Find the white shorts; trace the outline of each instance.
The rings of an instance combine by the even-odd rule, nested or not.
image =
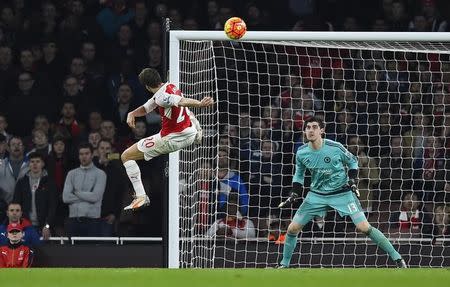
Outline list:
[[[194,142],[197,131],[195,127],[191,126],[178,133],[172,133],[165,136],[161,137],[160,133],[144,138],[138,141],[137,146],[138,150],[144,153],[144,159],[148,161],[153,158],[163,154],[167,154],[175,151],[180,150],[190,145]]]

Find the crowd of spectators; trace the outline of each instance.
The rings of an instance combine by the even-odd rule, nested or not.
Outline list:
[[[170,17],[174,29],[222,29],[224,21],[232,16],[244,17],[249,30],[412,31],[448,31],[446,1],[423,0],[411,1],[385,0],[362,4],[355,0],[343,5],[338,1],[328,0],[263,3],[247,1],[161,1],[85,0],[43,1],[11,0],[2,2],[0,9],[0,216],[7,223],[22,221],[25,241],[36,242],[36,236],[69,235],[98,236],[127,235],[161,235],[161,199],[164,158],[140,163],[145,187],[151,194],[153,208],[133,213],[123,213],[123,203],[129,201],[132,191],[119,159],[119,153],[138,140],[159,130],[159,115],[151,113],[130,129],[125,122],[127,112],[145,102],[149,95],[139,83],[137,75],[143,67],[152,67],[163,73],[161,18]],[[406,226],[402,221],[422,220],[421,213],[432,215],[427,221],[440,223],[426,232],[448,234],[448,185],[447,181],[449,136],[448,88],[450,71],[449,59],[441,58],[441,67],[429,59],[409,58],[407,54],[379,55],[360,55],[362,59],[384,59],[378,63],[358,63],[365,73],[353,74],[353,63],[331,59],[326,70],[317,63],[321,55],[303,57],[307,51],[295,49],[289,52],[298,60],[293,69],[281,74],[283,88],[256,113],[242,105],[233,124],[221,129],[218,159],[218,183],[210,178],[215,174],[214,163],[205,162],[201,176],[211,183],[201,187],[206,190],[218,189],[217,204],[219,212],[234,211],[215,225],[224,235],[242,233],[221,230],[225,222],[256,228],[255,236],[267,236],[263,233],[278,224],[263,219],[269,218],[276,202],[290,185],[295,150],[302,141],[302,120],[313,114],[322,114],[327,122],[327,136],[343,143],[358,156],[361,168],[359,182],[364,206],[368,212],[377,209],[376,201],[405,199],[420,202],[419,207],[414,205],[388,206],[401,212],[392,222],[401,230]],[[312,230],[323,227],[323,219],[317,219]],[[30,226],[36,228],[37,235],[25,231]],[[238,195],[231,203],[229,194],[235,191]],[[441,204],[427,206],[433,200]],[[237,210],[228,207],[238,205]]]

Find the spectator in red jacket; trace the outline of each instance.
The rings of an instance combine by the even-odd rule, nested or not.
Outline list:
[[[390,219],[391,227],[397,232],[401,235],[405,235],[406,237],[413,236],[417,237],[426,236],[430,236],[432,233],[432,220],[429,214],[430,214],[426,209],[423,202],[419,201],[417,194],[410,192],[408,192],[403,195],[399,211],[395,211],[391,213]]]
[[[15,223],[10,223],[7,228],[9,243],[8,245],[0,247],[0,268],[26,268],[31,266],[32,262],[33,255],[33,251],[28,247],[22,244],[23,230],[21,224]]]
[[[218,236],[221,237],[229,237],[239,239],[253,238],[256,236],[256,232],[255,227],[253,223],[249,218],[242,216],[239,210],[239,194],[236,192],[229,192],[227,204],[224,210],[225,212],[225,217],[217,219],[210,228],[207,232],[207,236],[210,237]]]
[[[23,214],[21,204],[13,202],[7,206],[6,212],[7,218],[0,226],[0,246],[7,245],[9,244],[7,228],[9,224],[17,224],[21,225],[22,229],[22,240],[23,244],[30,247],[34,247],[39,245],[43,242],[40,240],[40,236],[38,232],[28,219],[22,217]]]

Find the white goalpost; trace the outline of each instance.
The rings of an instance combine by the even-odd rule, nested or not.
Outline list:
[[[292,183],[296,149],[303,143],[302,122],[313,115],[324,118],[326,137],[340,142],[358,157],[360,200],[370,223],[382,231],[391,241],[411,267],[450,267],[450,177],[449,171],[450,138],[450,33],[352,32],[248,32],[240,41],[232,41],[221,31],[171,31],[169,41],[169,81],[177,85],[186,96],[198,99],[212,95],[216,102],[213,108],[192,110],[204,129],[203,143],[169,155],[169,189],[168,264],[170,268],[274,267],[281,259],[284,233],[298,206],[282,209],[276,207],[288,196]],[[385,253],[356,231],[351,222],[330,210],[325,218],[315,218],[298,237],[298,244],[292,259],[292,267],[394,267]]]

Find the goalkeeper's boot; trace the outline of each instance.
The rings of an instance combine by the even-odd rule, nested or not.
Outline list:
[[[404,259],[398,259],[394,262],[396,262],[397,268],[408,268]]]
[[[136,196],[130,205],[127,206],[123,209],[126,210],[136,210],[143,207],[147,206],[150,204],[150,200],[148,196],[147,195],[143,195],[141,196]]]
[[[289,267],[282,264],[279,264],[274,268],[279,269],[285,269],[289,268]]]

